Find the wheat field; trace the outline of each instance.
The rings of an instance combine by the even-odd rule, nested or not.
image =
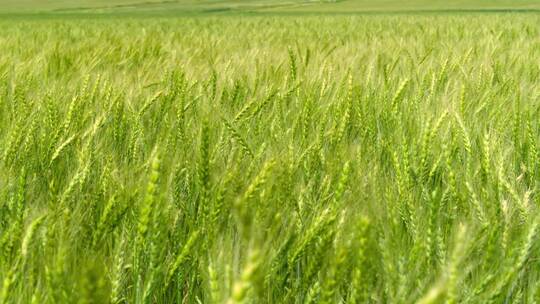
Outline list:
[[[281,16],[219,16],[168,18],[74,18],[2,18],[0,29],[0,303],[537,303],[540,299],[540,220],[538,207],[540,123],[540,15],[532,13],[496,13],[490,14],[436,14]]]

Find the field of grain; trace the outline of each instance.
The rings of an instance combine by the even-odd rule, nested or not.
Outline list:
[[[5,13],[66,13],[148,13],[178,16],[180,14],[219,14],[242,13],[270,13],[274,14],[319,13],[395,12],[426,11],[451,12],[462,11],[503,11],[540,12],[540,2],[535,0],[384,0],[0,0],[0,14]]]
[[[17,17],[0,19],[0,303],[537,303],[540,299],[540,221],[538,203],[540,172],[540,15],[532,13],[264,16],[216,16],[169,18],[131,18]]]

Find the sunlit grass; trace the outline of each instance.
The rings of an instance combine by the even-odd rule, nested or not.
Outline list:
[[[367,303],[474,303],[533,302],[539,298],[538,214],[540,65],[539,16],[530,14],[493,14],[485,15],[406,16],[242,17],[159,19],[15,19],[0,22],[0,302],[15,303]]]

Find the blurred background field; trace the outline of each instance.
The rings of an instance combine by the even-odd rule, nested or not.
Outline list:
[[[275,13],[294,12],[325,13],[329,12],[340,13],[369,12],[397,12],[420,11],[497,11],[501,10],[520,11],[534,11],[540,9],[540,1],[532,0],[474,0],[470,1],[462,0],[413,0],[409,1],[391,0],[353,0],[319,1],[291,0],[109,0],[1,0],[0,5],[0,12],[6,13],[67,12],[130,12],[181,13],[221,13],[271,12]]]

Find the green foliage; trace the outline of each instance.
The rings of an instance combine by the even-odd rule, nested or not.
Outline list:
[[[539,214],[537,204],[540,175],[538,168],[540,77],[539,16],[531,14],[478,15],[281,17],[277,16],[162,19],[20,19],[0,22],[0,303],[483,303],[538,302],[540,298]]]

